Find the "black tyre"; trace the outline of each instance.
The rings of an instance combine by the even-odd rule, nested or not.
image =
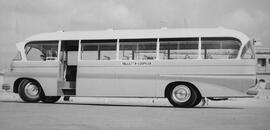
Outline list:
[[[196,91],[193,87],[193,86],[185,84],[179,84],[170,88],[169,93],[169,95],[167,97],[169,101],[173,106],[178,107],[193,107],[198,104],[199,100],[200,102],[198,95]]]
[[[23,101],[28,102],[39,102],[40,100],[40,98],[42,94],[42,89],[40,85],[36,82],[30,80],[24,79],[19,85],[18,91],[19,95]]]
[[[196,106],[201,102],[202,98],[200,95],[196,98],[198,99],[196,100],[192,107]],[[197,95],[198,95],[198,94],[197,93]]]
[[[61,97],[62,96],[42,96],[41,101],[45,103],[54,103],[58,101]]]

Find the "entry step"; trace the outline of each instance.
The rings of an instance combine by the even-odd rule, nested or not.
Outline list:
[[[72,81],[58,81],[58,89],[75,89],[76,87],[76,82]]]

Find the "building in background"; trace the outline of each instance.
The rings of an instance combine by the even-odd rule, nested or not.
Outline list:
[[[258,79],[263,79],[265,80],[267,84],[266,85],[266,89],[270,89],[270,46],[260,45],[255,45],[255,49],[257,61],[257,75]]]

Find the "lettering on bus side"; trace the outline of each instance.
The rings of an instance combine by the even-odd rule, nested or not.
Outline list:
[[[152,65],[152,62],[146,61],[124,61],[120,63],[123,65],[128,65],[133,66],[131,65],[137,66],[141,66]]]

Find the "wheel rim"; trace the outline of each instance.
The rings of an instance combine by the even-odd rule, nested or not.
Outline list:
[[[183,85],[179,85],[175,87],[172,92],[172,99],[177,102],[182,103],[183,103],[189,100],[191,96],[191,92],[189,88],[187,86]]]
[[[37,85],[36,87],[36,85],[32,83],[28,83],[25,87],[24,92],[25,90],[25,95],[30,98],[34,99],[39,98],[39,89]]]

